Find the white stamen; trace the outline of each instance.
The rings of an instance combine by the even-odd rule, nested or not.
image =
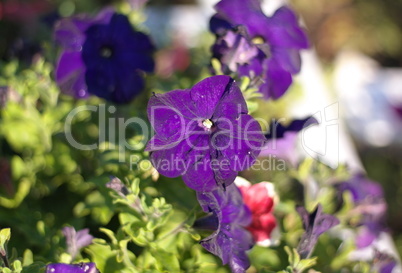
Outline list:
[[[209,119],[205,119],[202,123],[204,127],[208,128],[206,129],[211,129],[213,125],[213,122]]]

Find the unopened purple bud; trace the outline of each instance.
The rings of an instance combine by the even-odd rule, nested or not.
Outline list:
[[[328,214],[322,213],[322,208],[320,203],[312,213],[308,213],[306,209],[300,205],[296,209],[302,220],[304,230],[305,228],[305,232],[302,236],[299,244],[297,250],[300,255],[302,259],[308,258],[311,254],[318,240],[319,236],[331,228],[339,224],[339,220],[335,216]]]

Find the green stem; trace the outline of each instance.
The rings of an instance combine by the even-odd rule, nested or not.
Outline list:
[[[5,255],[1,254],[0,257],[1,255],[1,259],[2,259],[5,266],[5,267],[10,268],[9,262],[6,253]]]

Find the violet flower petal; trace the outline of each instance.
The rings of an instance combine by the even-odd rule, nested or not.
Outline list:
[[[366,224],[359,228],[359,231],[356,237],[356,245],[358,249],[364,248],[369,246],[376,240],[383,229],[383,227],[377,223],[366,223]]]
[[[86,69],[81,56],[80,52],[68,51],[64,51],[61,55],[58,61],[56,72],[56,80],[62,91],[77,98],[85,98],[89,96],[89,94],[87,91],[87,86],[85,80],[85,73]]]
[[[95,263],[90,263],[70,264],[63,264],[59,263],[57,264],[48,264],[46,267],[46,273],[99,273],[99,271],[96,267]]]
[[[308,40],[305,34],[299,26],[296,15],[290,8],[284,6],[275,11],[273,16],[269,18],[269,25],[264,33],[264,37],[266,37],[270,44],[276,47],[295,48],[301,49],[305,49],[309,47]]]
[[[74,51],[81,51],[86,38],[85,32],[91,25],[96,24],[108,24],[114,12],[112,8],[106,8],[101,11],[94,19],[85,14],[83,14],[70,18],[65,18],[60,20],[55,24],[54,33],[54,38],[57,43],[62,46],[65,50]]]
[[[339,224],[339,220],[335,216],[323,213],[320,203],[312,213],[308,213],[306,209],[300,205],[296,209],[302,220],[304,230],[305,228],[305,232],[302,236],[299,244],[297,250],[300,255],[302,259],[308,258],[313,250],[317,242],[320,235],[328,230],[333,227]]]
[[[282,67],[284,70],[288,71],[292,74],[295,74],[300,72],[301,66],[301,57],[299,51],[296,49],[288,49],[280,47],[276,47],[272,49],[272,58],[276,58],[275,59],[278,64],[278,66]]]
[[[218,229],[200,242],[205,249],[221,258],[223,265],[228,263],[231,268],[232,272],[240,273],[245,271],[250,265],[246,252],[253,244],[253,240],[251,234],[244,228],[251,223],[251,213],[247,207],[243,202],[242,196],[236,185],[232,184],[224,190],[220,188],[211,192],[197,192],[198,201],[205,212],[211,212],[213,217],[218,218]]]
[[[262,33],[265,33],[268,21],[268,17],[262,11],[260,2],[257,0],[222,0],[216,4],[215,8],[220,15],[225,19],[233,24],[238,25],[245,25],[247,28],[249,34],[252,38],[257,36],[261,36]]]
[[[172,142],[180,140],[189,136],[189,131],[195,130],[195,124],[193,123],[191,128],[187,128],[192,124],[188,125],[192,120],[196,119],[197,115],[195,107],[195,103],[192,102],[191,96],[189,90],[175,90],[164,94],[157,94],[151,97],[149,101],[147,110],[148,118],[153,126],[157,137],[161,140],[168,140]],[[155,149],[158,147],[147,147],[147,149]]]
[[[85,229],[77,231],[76,231],[74,227],[65,227],[61,230],[66,238],[67,250],[67,251],[71,256],[73,260],[78,253],[79,253],[80,249],[87,246],[91,244],[94,237],[93,236],[89,234],[89,229]]]
[[[193,87],[190,92],[190,95],[195,107],[197,117],[207,119],[224,117],[228,119],[235,119],[239,114],[243,114],[248,112],[246,103],[240,90],[230,77],[220,76],[216,77],[211,77],[206,80],[200,82]]]
[[[363,174],[356,174],[348,181],[340,183],[338,187],[341,192],[347,190],[351,192],[353,200],[356,204],[361,202],[368,198],[376,200],[383,199],[384,197],[383,191],[381,185],[374,181],[370,180]]]
[[[226,19],[222,18],[223,17],[218,14],[216,14],[211,17],[209,24],[210,31],[219,35],[223,35],[227,30],[232,29],[235,27],[235,26],[229,23]]]
[[[264,83],[260,86],[259,90],[263,95],[265,99],[277,99],[283,96],[284,94],[290,86],[292,82],[292,74],[288,71],[281,67],[277,60],[273,57],[265,62],[265,66],[268,67],[266,71],[265,75],[263,75]]]
[[[269,132],[264,136],[268,139],[279,139],[284,137],[287,132],[298,132],[312,125],[317,124],[318,124],[318,122],[315,118],[311,117],[306,117],[308,118],[298,120],[298,119],[294,120],[286,126],[285,126],[278,122],[277,121],[271,122],[269,129]]]
[[[265,140],[261,132],[261,128],[257,121],[249,115],[241,115],[240,117],[231,123],[222,122],[218,124],[222,130],[219,135],[215,139],[215,145],[229,161],[232,170],[239,171],[249,168],[253,165],[260,152]]]

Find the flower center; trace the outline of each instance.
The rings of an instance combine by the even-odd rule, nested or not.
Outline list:
[[[100,55],[104,58],[110,58],[112,56],[113,52],[111,47],[107,46],[102,46],[100,50]]]
[[[202,121],[202,125],[208,130],[210,130],[213,126],[214,125],[212,121],[210,119],[206,119]]]
[[[264,38],[260,36],[257,36],[252,39],[252,43],[257,45],[260,44],[264,44],[266,42]]]

